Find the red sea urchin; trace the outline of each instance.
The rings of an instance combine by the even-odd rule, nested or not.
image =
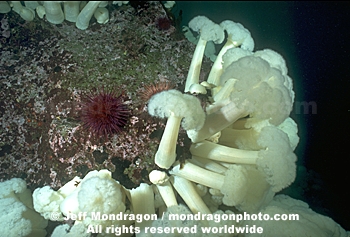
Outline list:
[[[123,127],[127,124],[130,113],[129,109],[125,103],[125,95],[123,91],[119,96],[115,89],[111,90],[107,90],[102,87],[95,95],[91,94],[85,96],[82,103],[81,114],[81,118],[84,127],[91,131],[93,135],[102,136],[108,137],[108,135],[115,134],[121,132]]]
[[[169,29],[170,29],[171,25],[172,25],[172,21],[167,17],[165,16],[161,16],[163,17],[158,17],[156,20],[156,27],[160,30],[165,31]]]

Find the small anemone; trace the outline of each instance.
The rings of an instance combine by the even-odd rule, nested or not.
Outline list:
[[[162,82],[153,83],[144,87],[140,93],[140,96],[143,101],[146,102],[154,95],[160,92],[172,89],[174,89],[175,86],[171,83],[168,81],[160,81]]]

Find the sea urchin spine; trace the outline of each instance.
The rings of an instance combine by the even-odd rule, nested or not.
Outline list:
[[[96,95],[87,95],[83,101],[81,112],[81,119],[83,123],[83,126],[89,130],[95,135],[99,136],[104,135],[106,138],[109,135],[115,134],[121,132],[123,127],[127,124],[130,113],[129,109],[125,103],[125,95],[123,91],[119,96],[114,90],[108,90],[101,88]]]

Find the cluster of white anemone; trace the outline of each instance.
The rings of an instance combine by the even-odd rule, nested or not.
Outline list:
[[[107,23],[109,20],[109,13],[107,9],[108,1],[38,1],[24,1],[24,5],[19,1],[0,1],[0,13],[8,13],[12,10],[20,15],[24,20],[28,21],[32,21],[35,17],[36,13],[40,19],[46,17],[47,21],[53,24],[59,24],[66,20],[70,22],[74,22],[77,28],[83,30],[87,29],[90,21],[93,15],[95,17],[98,23],[103,24]],[[115,1],[112,3],[120,5],[127,4],[129,1]]]
[[[151,115],[168,119],[158,150],[155,156],[155,162],[160,168],[169,170],[170,174],[176,178],[181,177],[211,189],[221,197],[223,204],[235,207],[242,211],[256,211],[265,203],[271,201],[274,194],[288,186],[294,181],[296,172],[296,156],[293,152],[299,141],[296,124],[289,116],[293,105],[294,97],[291,78],[287,74],[286,64],[282,56],[269,49],[253,52],[254,42],[249,31],[240,24],[227,20],[223,21],[219,26],[204,16],[198,16],[189,22],[189,28],[199,33],[199,38],[190,67],[185,87],[185,94],[175,90],[163,91],[152,96],[148,103],[148,111]],[[206,81],[199,82],[200,69],[206,44],[209,40],[220,44],[226,39],[225,43],[217,57]],[[176,147],[180,123],[192,142],[190,150],[192,158],[184,163],[176,162]],[[200,102],[194,95],[208,93],[209,90],[211,95],[204,111]],[[253,192],[257,193],[255,200],[249,200],[249,195]],[[156,181],[156,175],[152,173],[152,178]],[[192,211],[204,211],[193,209],[189,206]]]
[[[203,16],[197,16],[189,22],[189,28],[198,33],[198,40],[190,66],[185,86],[185,94],[175,90],[163,91],[151,97],[148,103],[148,112],[155,117],[168,118],[154,162],[165,171],[155,170],[150,173],[150,180],[156,187],[156,193],[160,195],[170,213],[176,213],[180,210],[176,196],[180,196],[192,214],[200,213],[209,214],[226,210],[219,210],[220,205],[234,208],[227,208],[240,213],[244,212],[253,213],[263,212],[271,214],[282,212],[288,213],[292,210],[301,215],[308,224],[302,224],[303,221],[268,224],[260,223],[265,227],[263,236],[285,236],[318,235],[325,236],[336,233],[340,236],[346,236],[345,231],[331,219],[314,213],[305,203],[283,195],[274,195],[294,182],[296,174],[296,156],[293,152],[299,141],[297,125],[289,116],[294,102],[294,94],[292,81],[288,74],[286,63],[282,56],[273,50],[267,49],[254,52],[254,41],[249,31],[239,23],[227,20],[217,24]],[[214,62],[207,79],[201,82],[199,77],[204,53],[207,42],[224,43]],[[176,145],[180,124],[192,142],[190,149],[192,157],[184,162],[176,161]],[[209,101],[203,110],[200,101],[196,98],[198,94],[208,94]],[[156,226],[172,226],[161,221],[152,225]],[[323,221],[328,223],[329,227],[320,229],[319,226]],[[235,234],[222,233],[218,236],[235,236]],[[249,222],[245,224],[254,224],[254,221]],[[205,223],[210,226],[214,223]],[[256,236],[247,234],[244,236]]]
[[[78,216],[71,228],[66,224],[56,227],[51,237],[90,236],[86,229],[90,226],[100,225],[104,231],[107,226],[140,228],[136,236],[162,236],[162,234],[143,233],[144,227],[151,226],[159,228],[189,226],[208,226],[212,227],[258,225],[264,228],[263,234],[254,234],[216,233],[217,236],[345,236],[349,234],[330,218],[313,212],[306,203],[293,199],[288,196],[275,194],[292,183],[296,175],[296,158],[294,151],[299,141],[296,123],[289,117],[294,99],[291,79],[288,75],[286,64],[282,56],[269,49],[253,52],[254,42],[248,30],[238,23],[231,21],[224,21],[219,25],[202,16],[197,16],[189,24],[190,29],[199,32],[199,38],[191,64],[186,82],[185,94],[176,90],[163,91],[152,96],[147,104],[150,115],[168,119],[154,161],[161,169],[152,171],[148,176],[153,185],[143,183],[135,189],[128,190],[111,177],[111,173],[107,170],[91,171],[83,179],[76,177],[57,191],[52,190],[49,186],[36,189],[33,194],[34,209],[47,219],[63,220],[63,216]],[[168,214],[237,214],[242,212],[269,214],[299,214],[300,219],[280,222],[274,221],[255,222],[250,219],[240,223],[228,220],[217,222],[205,220],[174,221],[167,219]],[[206,42],[222,43],[226,37],[226,42],[219,53],[206,81],[199,82],[199,74]],[[95,212],[109,215],[118,213],[147,215],[158,214],[159,219],[155,221],[115,220],[93,220],[91,214]],[[180,126],[185,130],[192,143],[190,150],[192,158],[182,162],[177,161],[176,148]],[[195,95],[206,93],[211,92],[204,110],[200,102]],[[212,234],[179,233],[175,231],[166,235],[173,236],[212,236]],[[4,188],[16,192],[9,181]],[[115,236],[115,234],[99,233],[98,236]],[[18,208],[17,218],[25,217]],[[121,236],[132,236],[132,233],[125,233]],[[12,198],[6,193],[6,198]]]

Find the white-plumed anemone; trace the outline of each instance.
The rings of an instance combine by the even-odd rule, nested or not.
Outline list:
[[[76,27],[79,29],[84,30],[88,28],[90,20],[94,13],[97,8],[98,8],[101,1],[89,1],[82,10],[79,14],[76,21]]]
[[[150,115],[162,118],[168,118],[166,126],[157,152],[155,156],[155,162],[159,167],[167,169],[173,164],[176,158],[176,153],[175,153],[180,124],[186,130],[198,130],[204,125],[205,114],[198,99],[191,95],[183,94],[179,91],[175,90],[169,90],[158,93],[151,97],[148,104],[148,111]]]
[[[61,3],[56,1],[44,1],[44,5],[46,18],[49,22],[55,24],[59,24],[63,22],[64,20],[64,14],[61,5]]]

